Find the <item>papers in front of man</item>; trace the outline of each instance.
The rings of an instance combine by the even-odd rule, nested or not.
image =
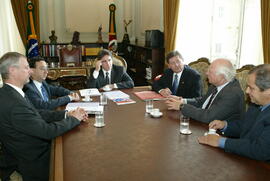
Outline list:
[[[82,97],[87,96],[100,96],[101,94],[97,88],[92,88],[90,89],[83,89],[79,90],[80,94]]]
[[[100,103],[98,102],[72,102],[67,104],[66,109],[67,111],[71,111],[77,109],[78,107],[82,108],[89,114],[94,114],[98,113],[103,112],[103,106],[98,104]]]
[[[161,95],[153,91],[141,91],[139,92],[134,92],[134,94],[142,100],[149,100],[147,99],[160,100],[164,99],[166,98]]]
[[[114,91],[104,92],[104,93],[107,97],[108,99],[112,100],[122,98],[129,98],[129,95],[119,90]]]

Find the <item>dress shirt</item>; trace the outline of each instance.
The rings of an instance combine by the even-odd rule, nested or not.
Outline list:
[[[226,83],[217,87],[217,93],[216,94],[212,100],[212,102],[213,102],[215,98],[218,94],[229,82],[226,82]],[[212,94],[211,95],[210,94],[208,98],[207,98],[202,106],[202,109],[206,109],[205,108],[208,103],[210,99]],[[209,107],[210,107],[212,103],[211,103]]]
[[[106,72],[108,72],[109,80],[110,84],[111,82],[111,68],[109,71],[107,71],[103,69],[102,70],[104,75],[104,79],[106,75]],[[99,71],[94,70],[93,73],[94,80],[95,78],[96,80],[99,75]],[[118,88],[119,87],[115,84],[113,84],[114,86],[114,88]]]

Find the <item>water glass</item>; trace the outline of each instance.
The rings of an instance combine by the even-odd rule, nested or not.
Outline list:
[[[104,116],[103,112],[97,112],[95,115],[95,122],[94,126],[97,127],[104,127],[105,125],[104,120]]]
[[[146,113],[151,113],[153,109],[153,100],[151,99],[147,100],[146,101]]]
[[[106,95],[102,93],[100,96],[100,105],[107,105],[107,96]]]
[[[190,129],[189,128],[189,118],[183,115],[181,115],[180,118],[180,133],[183,134],[191,134],[192,133]]]

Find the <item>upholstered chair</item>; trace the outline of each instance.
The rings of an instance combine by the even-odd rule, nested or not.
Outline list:
[[[202,94],[205,95],[208,89],[209,84],[208,79],[206,73],[210,64],[209,59],[204,57],[200,58],[197,61],[189,63],[189,66],[194,69],[198,71],[200,74],[202,79],[203,85],[203,90]]]
[[[249,64],[249,65],[245,65],[239,69],[236,70],[236,77],[238,80],[241,86],[241,87],[245,94],[245,98],[246,108],[247,108],[250,101],[248,96],[245,92],[247,87],[247,82],[246,84],[248,72],[253,68],[256,66]]]
[[[82,64],[81,58],[82,60],[81,52],[81,48],[80,46],[76,47],[77,46],[68,45],[68,46],[61,49],[60,50],[60,66],[63,67],[80,67]]]

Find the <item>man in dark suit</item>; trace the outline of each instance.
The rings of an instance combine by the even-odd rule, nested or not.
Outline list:
[[[90,77],[87,82],[87,87],[92,88],[101,88],[106,90],[116,88],[114,89],[132,88],[134,87],[134,83],[130,76],[128,75],[122,66],[117,66],[112,64],[112,55],[110,51],[106,49],[102,49],[98,54],[97,59],[98,60],[95,65],[95,68],[91,70],[91,74]]]
[[[184,99],[180,97],[172,96],[166,101],[169,110],[181,110],[183,115],[190,117],[195,120],[207,123],[215,119],[222,119],[231,120],[240,119],[244,112],[244,94],[240,86],[239,82],[235,78],[236,72],[232,64],[229,60],[225,59],[217,59],[211,63],[207,72],[208,80],[212,84],[209,88],[207,94],[200,98],[188,99]]]
[[[231,122],[218,120],[215,120],[209,124],[209,128],[221,130],[224,134],[230,138],[221,137],[223,136],[211,135],[203,136],[198,138],[199,143],[222,148],[227,152],[229,152],[245,156],[253,159],[270,162],[270,64],[264,64],[256,67],[250,71],[247,80],[247,86],[246,93],[249,94],[251,101],[255,105],[251,105],[248,110],[243,119]]]
[[[4,55],[0,58],[0,71],[5,84],[0,89],[0,142],[2,143],[3,153],[2,157],[6,164],[2,170],[1,180],[5,181],[8,180],[9,174],[15,169],[19,171],[25,181],[48,181],[49,174],[50,148],[52,139],[62,134],[80,124],[81,121],[87,119],[87,113],[81,108],[66,114],[65,111],[42,111],[38,112],[27,99],[27,98],[22,90],[23,87],[29,80],[31,70],[30,69],[26,57],[16,52],[11,52]]]
[[[79,96],[77,93],[73,93],[67,89],[64,88],[59,86],[55,86],[48,84],[45,80],[47,76],[48,72],[48,68],[47,64],[43,58],[41,57],[35,57],[30,59],[29,58],[29,63],[30,67],[32,70],[31,75],[31,79],[29,83],[25,85],[24,89],[25,93],[34,106],[38,109],[46,109],[53,110],[58,107],[66,104],[72,101],[77,101],[79,100]]]
[[[202,84],[201,77],[199,73],[183,63],[183,58],[181,54],[177,51],[173,51],[167,54],[166,60],[169,68],[164,71],[164,73],[159,80],[154,81],[152,88],[155,91],[161,94],[162,96],[167,97],[170,95],[174,95],[179,96],[186,98],[190,98],[199,97],[201,96],[202,88]]]

